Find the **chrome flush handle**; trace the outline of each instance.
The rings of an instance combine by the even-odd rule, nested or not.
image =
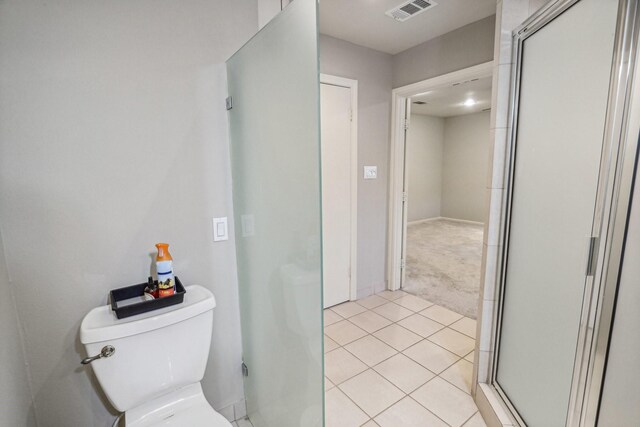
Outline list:
[[[115,347],[111,346],[112,345],[108,345],[104,347],[101,350],[100,354],[96,355],[96,356],[84,358],[81,362],[81,364],[85,365],[89,364],[98,359],[111,357],[115,352]]]

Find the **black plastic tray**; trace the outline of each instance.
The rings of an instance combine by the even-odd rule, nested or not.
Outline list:
[[[133,298],[143,296],[147,283],[139,284],[112,290],[110,292],[110,301],[112,310],[115,312],[117,318],[120,319],[144,313],[182,303],[184,300],[185,289],[177,276],[175,277],[176,291],[174,295],[141,302],[119,307],[117,302]]]

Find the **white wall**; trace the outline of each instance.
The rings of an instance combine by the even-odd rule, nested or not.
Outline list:
[[[214,291],[219,306],[215,309],[211,357],[203,384],[207,398],[218,409],[243,399],[240,329],[234,241],[212,243],[211,217],[232,215],[227,122],[224,100],[226,96],[225,60],[258,30],[256,0],[181,1],[149,0],[114,2],[83,0],[56,2],[9,0],[0,3],[0,219],[4,235],[7,261],[23,329],[39,426],[110,426],[113,416],[90,372],[78,364],[84,353],[78,339],[78,327],[86,311],[105,302],[108,289],[145,280],[148,274],[155,241],[170,241],[176,271],[185,284],[198,283]]]
[[[408,222],[440,216],[478,222],[485,222],[485,191],[488,170],[490,139],[489,125],[490,115],[489,111],[473,114],[443,118],[415,114],[411,114],[410,125],[407,134],[407,159],[406,164],[408,176]]]
[[[393,56],[393,88],[399,87],[468,67],[491,61],[494,55],[494,36],[496,17],[493,15],[457,29],[399,53]]]
[[[321,34],[320,39],[320,72],[358,80],[358,161],[359,169],[358,198],[358,296],[364,296],[386,288],[386,276],[385,272],[386,246],[389,145],[389,131],[391,104],[392,74],[391,55],[359,46]],[[378,169],[377,180],[363,180],[363,165],[375,165]]]
[[[406,137],[407,150],[406,165],[408,176],[408,186],[407,221],[414,221],[442,216],[441,215],[443,150],[445,134],[445,119],[426,115],[412,114],[410,118],[410,124]]]
[[[0,326],[0,376],[0,413],[2,417],[0,421],[0,427],[31,427],[36,425],[33,404],[28,382],[27,369],[15,302],[5,259],[2,235],[0,233]]]
[[[480,113],[451,117],[445,119],[445,140],[443,156],[442,197],[442,216],[446,217],[479,222],[485,222],[485,193],[489,164],[490,132],[490,111]]]

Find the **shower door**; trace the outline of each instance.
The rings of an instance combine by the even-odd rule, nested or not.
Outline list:
[[[513,97],[511,158],[503,252],[501,308],[492,381],[521,423],[533,427],[559,427],[579,425],[589,369],[593,366],[593,355],[590,351],[599,298],[599,282],[608,252],[607,225],[613,203],[624,104],[630,53],[620,47],[634,38],[624,32],[625,19],[636,13],[627,10],[632,1],[562,0],[532,19],[515,32],[516,64]]]
[[[234,214],[245,380],[245,392],[248,414],[255,427],[276,427],[323,426],[322,298],[321,279],[321,235],[318,42],[315,0],[295,0],[287,7],[227,62],[230,128]]]

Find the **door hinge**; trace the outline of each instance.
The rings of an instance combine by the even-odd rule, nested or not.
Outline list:
[[[242,366],[242,373],[244,377],[248,377],[249,373],[249,371],[247,366],[243,361]]]
[[[228,96],[226,99],[226,110],[231,110],[233,107],[233,100],[231,96]]]
[[[595,275],[596,268],[597,262],[597,258],[599,238],[597,237],[589,237],[589,244],[587,264],[586,271],[586,276],[591,277]]]
[[[404,130],[408,130],[409,128],[409,119],[407,118],[405,118],[404,123]]]
[[[402,195],[402,203],[407,202],[408,197],[408,193],[407,192],[403,192]]]
[[[405,269],[406,265],[405,259],[404,258],[400,260],[400,267],[401,269]]]
[[[353,120],[353,111],[351,108],[349,112],[350,121],[352,122]]]

